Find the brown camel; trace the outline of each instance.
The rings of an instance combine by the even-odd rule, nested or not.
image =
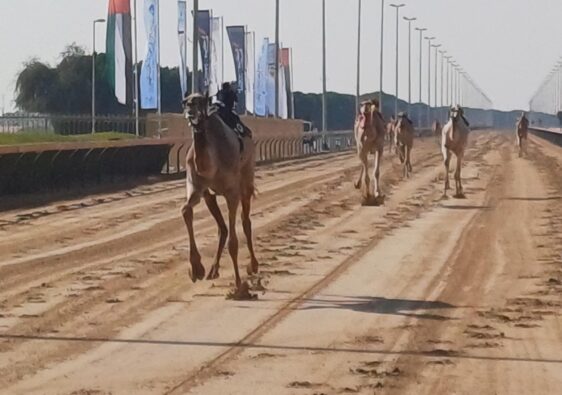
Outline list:
[[[382,115],[379,110],[379,103],[377,99],[361,103],[360,111],[356,118],[354,130],[357,148],[357,153],[362,165],[358,179],[354,186],[358,189],[362,189],[363,204],[381,204],[384,200],[380,188],[380,167],[384,149],[385,129],[385,124]],[[371,193],[368,163],[369,154],[373,154],[375,158],[375,163],[373,175],[374,181],[374,195]]]
[[[529,122],[526,116],[525,112],[522,112],[521,116],[518,120],[516,126],[516,131],[517,145],[519,149],[519,157],[522,157],[524,153],[526,156],[527,152],[528,130]]]
[[[449,180],[449,167],[453,152],[457,159],[455,174],[456,191],[455,198],[465,198],[461,180],[461,174],[462,162],[467,144],[469,131],[469,124],[464,115],[463,110],[458,104],[450,109],[450,118],[446,125],[442,128],[442,140],[441,145],[445,169],[445,184],[443,197],[447,197],[447,190],[450,189]]]
[[[394,146],[395,149],[397,148],[394,145],[395,141],[395,129],[397,121],[392,115],[388,123],[386,123],[386,138],[388,139],[389,143],[389,148],[388,152],[391,153]]]
[[[217,223],[219,232],[219,241],[213,265],[206,279],[215,279],[219,277],[219,262],[228,236],[228,248],[233,263],[237,289],[240,290],[241,282],[238,267],[238,241],[236,231],[236,220],[237,210],[240,203],[242,207],[242,223],[251,259],[247,272],[253,274],[258,272],[258,262],[254,253],[252,239],[252,228],[250,219],[251,201],[255,191],[254,182],[255,151],[251,133],[244,133],[241,138],[223,122],[216,111],[210,108],[208,95],[192,94],[185,99],[183,103],[186,117],[193,130],[193,142],[187,154],[187,175],[186,179],[187,191],[187,202],[181,210],[189,234],[191,267],[190,274],[192,281],[202,280],[205,276],[205,270],[195,241],[193,225],[193,209],[203,198],[209,210]],[[217,202],[217,195],[225,197],[228,209],[228,229],[226,225]]]
[[[415,132],[412,122],[405,113],[401,112],[398,116],[394,133],[395,139],[395,145],[401,162],[404,166],[404,177],[408,179],[412,170],[411,159],[411,151],[413,147]]]

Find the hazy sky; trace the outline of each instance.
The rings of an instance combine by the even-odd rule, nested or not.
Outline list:
[[[401,16],[418,17],[415,26],[424,26],[473,78],[494,102],[494,107],[502,109],[527,108],[530,97],[561,54],[560,41],[562,34],[562,0],[402,0],[406,5],[401,11]],[[65,45],[74,42],[92,51],[92,19],[106,16],[107,0],[0,0],[0,48],[3,54],[0,66],[0,100],[5,96],[6,110],[13,108],[13,92],[16,75],[26,60],[35,57],[54,65]],[[321,0],[281,0],[281,43],[294,49],[294,85],[296,90],[318,93],[321,89]],[[357,0],[327,0],[328,90],[354,94],[357,27]],[[200,0],[200,9],[213,9],[214,16],[224,16],[225,25],[242,24],[255,31],[257,44],[265,36],[274,37],[274,0]],[[361,92],[378,91],[380,24],[380,0],[363,0],[362,37],[362,67]],[[178,47],[176,30],[177,0],[161,0],[161,22],[162,64],[174,66],[178,63]],[[385,11],[385,55],[384,90],[393,94],[395,73],[395,11],[387,5]],[[400,20],[400,97],[407,99],[407,23]],[[418,34],[413,35],[413,85],[414,99],[418,97]],[[225,45],[226,79],[234,79],[230,48]],[[144,27],[139,13],[139,57],[144,56]],[[105,51],[105,26],[98,30],[97,51]],[[427,45],[424,41],[424,87],[426,82]],[[138,0],[140,11],[144,0]]]

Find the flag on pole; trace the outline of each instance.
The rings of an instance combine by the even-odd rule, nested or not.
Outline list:
[[[247,111],[253,114],[255,113],[254,103],[255,99],[255,43],[255,39],[254,32],[246,32],[246,59],[245,64],[246,66],[245,77],[246,87],[245,85],[246,93],[246,107]]]
[[[287,113],[289,118],[293,118],[295,114],[292,114],[293,102],[292,104],[293,98],[291,83],[291,74],[290,49],[288,48],[282,48],[280,55],[280,65],[283,70],[284,76],[283,74],[285,84],[284,89],[285,89],[287,106]],[[283,89],[283,87],[280,88]]]
[[[210,63],[210,76],[209,95],[213,96],[217,94],[220,88],[221,82],[221,60],[219,57],[223,50],[222,45],[222,22],[220,17],[212,17],[211,20]]]
[[[264,37],[262,44],[259,60],[257,65],[256,84],[256,89],[255,114],[264,117],[268,115],[267,85],[268,77],[268,57],[269,39]]]
[[[199,10],[197,16],[198,20],[199,42],[202,64],[203,77],[200,81],[200,91],[203,92],[209,88],[210,82],[210,28],[211,18],[209,10]]]
[[[158,108],[158,78],[159,28],[159,0],[144,0],[144,6],[145,27],[147,38],[147,49],[145,58],[142,66],[140,78],[140,83],[141,109],[154,109]]]
[[[228,26],[227,31],[229,38],[234,61],[237,85],[238,105],[237,109],[239,113],[245,112],[245,91],[246,85],[245,81],[246,61],[246,43],[245,26]]]
[[[113,89],[116,97],[119,103],[124,104],[132,103],[132,69],[132,37],[130,0],[109,0],[106,41],[106,59],[109,82]]]
[[[182,95],[182,99],[186,94],[188,89],[187,84],[187,54],[186,29],[187,25],[186,4],[186,0],[178,0],[178,30],[179,52],[180,56],[179,69],[180,83]]]

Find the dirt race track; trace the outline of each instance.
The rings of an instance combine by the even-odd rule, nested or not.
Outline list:
[[[413,152],[414,176],[403,181],[397,158],[385,154],[381,186],[388,197],[383,207],[361,207],[353,182],[359,163],[352,153],[333,154],[258,168],[259,197],[255,200],[253,219],[263,287],[255,301],[224,300],[233,280],[230,259],[225,253],[220,280],[192,284],[187,275],[187,234],[179,213],[184,196],[183,181],[174,181],[27,210],[0,213],[0,394],[306,394],[560,394],[562,379],[562,149],[533,137],[527,158],[518,158],[511,133],[473,132],[463,175],[467,200],[441,200],[443,173],[438,145],[431,139],[417,142]],[[216,247],[216,226],[202,204],[196,211],[196,232],[207,269]],[[249,261],[243,237],[240,238],[242,264]]]

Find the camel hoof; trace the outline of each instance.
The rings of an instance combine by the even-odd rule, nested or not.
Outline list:
[[[356,189],[360,189],[360,185],[361,187],[360,183],[356,182],[354,184],[354,188]]]
[[[209,272],[209,273],[207,276],[207,280],[215,280],[220,277],[219,268],[218,266],[213,265],[213,266]]]
[[[245,281],[239,285],[239,286],[232,290],[226,295],[226,299],[231,300],[241,301],[248,300],[257,300],[257,295],[250,293],[250,287],[247,281]]]
[[[449,198],[447,194],[445,193],[443,193],[442,197],[441,195],[441,200],[448,200]]]
[[[259,270],[259,265],[257,261],[253,261],[247,268],[247,274],[250,275],[257,274]]]
[[[380,206],[384,204],[385,197],[384,195],[380,195],[376,197],[371,195],[367,197],[363,197],[361,203],[362,206],[372,207],[376,207]]]
[[[453,196],[453,197],[457,199],[466,199],[466,195],[465,197],[464,193],[458,193]]]

